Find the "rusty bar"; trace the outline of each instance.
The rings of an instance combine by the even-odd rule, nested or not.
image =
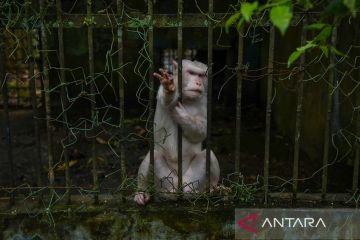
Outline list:
[[[183,15],[183,28],[208,28],[208,20],[206,14],[196,13],[187,13]],[[178,25],[177,18],[177,14],[153,14],[153,20],[154,27],[159,28],[176,28]],[[70,13],[63,13],[64,25],[65,28],[82,28],[84,25],[84,19],[87,15],[86,14]],[[146,18],[147,14],[143,14],[137,11],[128,12],[124,19],[124,23],[125,27],[130,28],[136,28],[140,26],[145,22],[147,22]],[[96,23],[95,28],[112,28],[116,23],[116,14],[99,14],[95,13],[90,16],[93,16]],[[294,15],[291,21],[290,26],[297,26],[303,17],[304,13],[298,13],[294,12]],[[229,13],[214,13],[214,19],[225,19],[229,17]],[[256,25],[265,27],[268,26],[268,19],[263,18],[258,20]],[[213,24],[214,28],[220,27],[224,27],[225,21],[218,21]],[[53,21],[48,22],[52,25],[55,22]],[[58,27],[55,23],[53,27]]]
[[[0,86],[2,94],[3,105],[4,117],[4,127],[6,140],[7,150],[7,154],[9,166],[9,176],[11,187],[15,187],[15,171],[13,159],[12,143],[12,139],[10,123],[10,118],[8,100],[8,89],[7,78],[5,74],[5,68],[4,45],[4,39],[3,30],[1,27],[0,32],[0,82]],[[12,206],[15,202],[15,192],[11,190],[9,201]]]
[[[352,189],[355,194],[358,190],[359,169],[360,155],[360,89],[358,89],[357,98],[357,108],[356,125],[356,136],[357,138],[355,144],[356,149],[353,171],[353,184]]]
[[[67,108],[66,89],[66,82],[65,67],[64,44],[63,28],[62,13],[61,0],[56,0],[56,4],[57,20],[59,25],[58,29],[59,59],[60,72],[61,92],[61,99],[62,107],[64,111],[62,114],[63,116],[63,120],[65,124],[68,122],[67,113],[65,109]],[[71,185],[70,171],[69,162],[69,157],[67,147],[69,146],[65,145],[63,148],[63,154],[65,161],[65,179],[67,190],[66,188],[65,197],[67,202],[70,203],[71,197],[69,188]],[[65,125],[65,138],[69,138],[69,132]],[[69,141],[65,140],[65,143],[61,143],[64,145]]]
[[[235,171],[240,174],[240,160],[241,128],[241,111],[242,89],[242,80],[243,82],[242,74],[241,70],[242,71],[243,58],[244,38],[243,33],[244,29],[243,25],[239,30],[238,35],[238,54],[237,59],[238,57],[237,66],[237,82],[236,103],[236,137],[235,142],[236,146],[235,147]]]
[[[358,191],[359,184],[358,182],[359,176],[360,156],[360,88],[358,88],[357,91],[356,103],[357,111],[356,118],[355,116],[356,122],[356,129],[355,150],[355,156],[353,170],[353,182],[352,187],[353,193],[359,192]],[[355,31],[355,39],[354,37],[355,42],[359,42],[360,32],[360,23],[358,20],[358,26]],[[360,79],[360,69],[358,69],[358,79]]]
[[[33,123],[34,127],[35,145],[35,155],[36,159],[34,159],[33,165],[36,176],[37,185],[41,187],[41,150],[40,139],[39,116],[39,112],[37,107],[36,88],[36,79],[34,71],[34,64],[35,60],[33,56],[33,47],[32,43],[33,35],[33,29],[27,29],[27,43],[29,58],[28,56],[29,73],[31,93],[31,103],[33,111]],[[26,12],[26,17],[29,18],[30,16],[30,6],[28,3],[25,10]]]
[[[178,77],[178,85],[179,99],[178,101],[182,102],[182,69],[183,47],[183,28],[182,24],[183,20],[183,0],[178,0],[178,18],[177,39],[177,49],[178,67],[177,71]],[[180,125],[178,125],[178,191],[182,193],[183,181],[182,156],[182,129]]]
[[[94,62],[94,58],[93,35],[93,28],[92,23],[89,23],[88,26],[87,38],[88,40],[88,52],[89,52],[88,56],[90,76],[90,84],[91,106],[91,117],[92,121],[96,121],[96,109],[95,86],[95,82],[94,75],[95,77]],[[96,139],[97,138],[93,137],[91,143],[92,169],[94,193],[94,202],[97,204],[99,200],[98,196],[99,192],[99,185],[96,155]],[[92,1],[87,1],[87,14],[89,17],[92,13]]]
[[[122,24],[123,14],[124,5],[122,0],[117,0],[117,12],[120,18],[118,24],[117,33],[118,51],[119,79],[119,99],[120,117],[119,121],[120,133],[120,137],[122,141],[120,145],[120,157],[121,175],[120,182],[124,181],[126,178],[125,152],[124,143],[125,145],[125,137],[124,132],[125,126],[124,119],[125,115],[124,106],[124,79],[123,75],[124,73],[123,68],[124,60],[123,56],[124,52],[123,45],[123,28]]]
[[[207,71],[208,76],[208,80],[207,103],[207,132],[206,137],[207,135],[206,142],[206,192],[210,192],[210,178],[211,172],[210,174],[211,165],[210,167],[211,153],[211,131],[212,123],[211,119],[212,115],[212,82],[213,78],[212,74],[213,70],[213,61],[212,63],[213,57],[213,22],[211,18],[213,18],[213,0],[209,0],[208,9],[208,17],[209,15],[208,24],[208,73]]]
[[[42,80],[44,84],[45,100],[46,121],[47,131],[47,139],[48,149],[47,153],[48,161],[48,170],[49,186],[52,194],[55,191],[53,187],[54,185],[54,173],[53,142],[53,135],[52,133],[53,129],[53,125],[51,121],[51,106],[50,89],[49,68],[48,49],[49,51],[48,43],[47,30],[45,26],[45,20],[44,18],[46,9],[45,4],[45,0],[40,0],[40,9],[41,13],[40,16],[42,16],[41,21],[41,34],[42,56]]]
[[[335,75],[335,58],[334,54],[330,54],[330,62],[329,66],[330,66],[328,87],[327,106],[326,120],[325,127],[324,139],[323,162],[322,185],[322,195],[324,199],[326,197],[328,176],[328,166],[329,150],[331,125],[332,105],[332,96],[333,86]],[[337,35],[337,29],[336,25],[333,29],[331,40],[331,44],[336,47]]]
[[[298,191],[298,185],[299,161],[300,148],[301,134],[302,123],[303,109],[303,105],[304,83],[304,73],[305,57],[305,53],[300,56],[300,72],[297,83],[297,97],[296,120],[295,132],[294,143],[294,148],[293,171],[293,193],[295,198]],[[301,46],[306,45],[307,31],[305,27],[307,23],[307,19],[305,17],[302,24],[301,39]]]
[[[326,194],[326,196],[324,199],[321,193],[304,193],[300,192],[298,193],[297,194],[297,201],[301,200],[310,201],[313,203],[315,203],[312,201],[316,201],[321,202],[321,201],[328,202],[346,202],[351,203],[352,201],[350,200],[354,197],[351,194],[347,193],[332,193]],[[273,198],[285,200],[286,199],[290,200],[293,199],[293,193],[291,192],[273,192],[268,194]]]
[[[20,106],[20,88],[19,84],[21,80],[21,73],[20,69],[21,63],[21,51],[16,51],[15,59],[16,59],[16,92],[16,107],[19,108]],[[15,34],[18,31],[14,30]]]
[[[275,36],[275,27],[272,25],[270,28],[269,44],[268,67],[268,77],[267,94],[266,117],[265,140],[264,166],[264,191],[265,203],[267,203],[269,190],[269,169],[270,149],[270,136],[271,122],[272,100],[272,94],[273,86],[272,88],[273,80],[273,64],[274,58]]]
[[[148,50],[150,62],[149,69],[149,119],[153,119],[154,117],[154,80],[153,76],[154,70],[154,65],[153,61],[154,57],[154,44],[153,23],[153,4],[152,0],[148,0],[148,14],[150,17],[150,21],[151,23],[148,30]],[[151,130],[152,128],[151,140],[149,141],[150,153],[150,172],[152,177],[150,179],[150,183],[152,187],[154,183],[154,176],[155,178],[154,171],[154,124],[152,121]]]

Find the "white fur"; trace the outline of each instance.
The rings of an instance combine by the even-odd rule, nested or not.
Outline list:
[[[201,148],[202,142],[206,137],[206,120],[207,112],[206,108],[207,98],[207,78],[206,74],[207,68],[205,64],[195,61],[183,60],[182,65],[183,69],[182,73],[183,103],[178,102],[178,86],[174,93],[169,93],[165,90],[163,85],[160,85],[157,96],[157,103],[154,122],[154,135],[155,147],[154,151],[155,171],[155,182],[159,190],[163,190],[173,192],[177,187],[178,135],[178,126],[179,124],[183,132],[182,139],[182,172],[184,184],[192,184],[197,181],[197,185],[193,189],[185,186],[184,191],[200,191],[204,190],[205,182],[205,152]],[[146,204],[150,197],[143,192],[146,190],[149,173],[149,153],[140,166],[138,176],[138,185],[139,191],[134,200],[139,204]],[[211,186],[216,185],[218,181],[220,172],[218,161],[212,152],[211,159]],[[176,72],[177,64],[174,63],[175,74],[174,75],[174,83],[177,87],[178,80]],[[162,180],[171,178],[173,184],[166,184]]]

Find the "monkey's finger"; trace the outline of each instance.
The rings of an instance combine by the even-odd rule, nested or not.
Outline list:
[[[170,79],[170,76],[168,72],[164,69],[160,68],[159,70],[163,77]]]
[[[166,71],[162,68],[159,68],[159,71],[162,76],[165,77],[165,75]]]
[[[157,73],[153,73],[153,76],[159,80],[160,82],[164,80],[164,79],[161,75]]]
[[[169,77],[167,78],[170,85],[171,83],[173,85],[174,84],[174,80],[173,76],[169,75],[171,76],[167,76]]]
[[[171,84],[169,84],[168,89],[169,91],[174,92],[176,89],[175,85]]]
[[[144,201],[143,194],[138,194],[134,197],[136,198],[135,202],[136,200],[137,204],[142,205],[144,205]]]
[[[178,107],[182,109],[184,108],[181,102],[179,101],[178,100],[177,105]]]
[[[150,199],[150,195],[149,194],[145,194],[145,200],[144,198],[145,202],[145,203],[149,201]]]

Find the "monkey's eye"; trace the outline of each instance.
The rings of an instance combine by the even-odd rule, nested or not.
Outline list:
[[[190,70],[187,72],[191,75],[196,75],[196,73]]]

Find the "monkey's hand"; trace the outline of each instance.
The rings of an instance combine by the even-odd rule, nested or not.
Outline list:
[[[174,80],[173,76],[168,73],[164,69],[160,68],[159,70],[160,74],[156,73],[153,74],[154,77],[158,79],[164,88],[165,92],[168,94],[172,94],[175,92],[176,88],[175,83],[174,85]]]
[[[191,119],[188,119],[191,117],[188,112],[184,107],[181,102],[177,102],[177,103],[172,112],[172,115],[175,121],[179,124],[181,124],[183,122],[187,122]]]
[[[180,102],[178,102],[172,111],[172,117],[175,122],[180,125],[183,131],[185,137],[191,142],[196,143],[200,142],[204,140],[206,136],[206,120],[203,118],[199,116],[194,116],[190,114]]]
[[[134,201],[139,205],[144,205],[150,200],[150,196],[149,193],[145,192],[138,192],[135,194]]]

